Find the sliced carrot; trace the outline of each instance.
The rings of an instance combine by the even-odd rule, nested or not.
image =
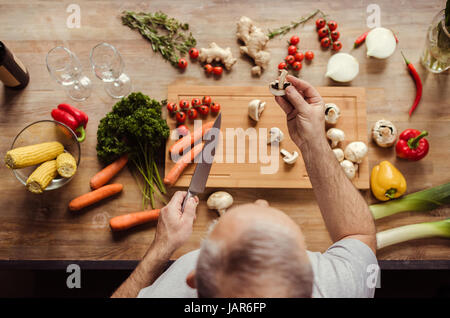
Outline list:
[[[154,209],[156,210],[151,210],[131,213],[118,216],[110,219],[110,226],[113,231],[120,231],[125,230],[138,225],[152,221],[158,220],[160,212],[160,209]]]
[[[128,160],[128,156],[125,154],[115,161],[100,171],[90,179],[90,187],[93,189],[97,189],[104,185],[122,169],[127,164]]]
[[[205,133],[211,129],[214,123],[214,121],[210,121],[210,122],[203,124],[201,128],[199,128],[192,133],[189,134],[185,136],[180,139],[169,148],[169,151],[172,157],[178,154],[178,155],[182,153],[185,149],[194,144],[200,139],[204,136]]]
[[[74,199],[69,203],[69,209],[72,211],[76,211],[93,204],[122,191],[124,185],[120,184],[111,184],[99,188],[93,191],[89,192]]]
[[[182,156],[175,164],[164,178],[164,183],[171,186],[176,182],[181,174],[188,165],[194,161],[195,157],[197,157],[201,152],[203,148],[203,143],[199,143],[187,153]]]

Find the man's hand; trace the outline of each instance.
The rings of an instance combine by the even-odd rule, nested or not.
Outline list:
[[[197,197],[188,199],[183,214],[181,211],[181,207],[186,194],[186,192],[177,191],[167,205],[161,209],[161,211],[157,226],[155,238],[152,245],[165,253],[172,253],[188,240],[192,232],[193,224],[196,217],[196,208],[199,201]]]
[[[290,136],[296,145],[300,148],[303,144],[316,141],[320,138],[325,139],[324,112],[324,104],[322,98],[314,87],[308,83],[293,76],[288,75],[286,80],[293,84],[286,89],[286,95],[283,97],[275,97],[277,102],[285,112],[287,116],[287,124]]]

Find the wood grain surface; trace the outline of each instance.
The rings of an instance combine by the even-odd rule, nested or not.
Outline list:
[[[206,187],[239,188],[312,188],[301,154],[295,164],[291,165],[284,163],[278,149],[283,148],[292,153],[299,150],[289,137],[285,114],[275,101],[267,86],[240,87],[236,86],[168,86],[168,100],[177,103],[182,99],[190,101],[196,97],[211,96],[212,100],[220,104],[222,113],[221,138],[217,147],[215,162],[212,166]],[[352,141],[364,141],[367,145],[367,125],[365,97],[365,89],[354,87],[319,87],[318,90],[326,103],[335,103],[340,107],[341,115],[337,124],[326,128],[335,127],[344,131],[346,139],[337,146],[343,149]],[[358,189],[369,189],[369,173],[367,156],[360,165],[353,183]],[[249,118],[247,105],[250,101],[255,99],[260,99],[266,103],[258,123]],[[273,127],[280,128],[285,137],[278,147],[265,146],[269,130]],[[189,166],[174,186],[189,186],[195,168],[194,164]],[[166,173],[175,165],[167,151],[165,165]],[[211,116],[200,116],[196,119],[206,122],[215,119]],[[194,122],[188,119],[185,123],[191,131],[194,131]],[[176,126],[176,122],[172,117],[169,121],[169,127],[173,130]],[[169,138],[167,145],[167,149],[176,142]]]
[[[95,77],[89,66],[89,51],[99,42],[106,41],[117,47],[125,60],[125,72],[131,77],[134,89],[158,99],[167,98],[168,85],[264,86],[276,77],[278,64],[286,55],[286,41],[292,34],[300,35],[300,50],[314,50],[315,57],[311,64],[304,64],[299,76],[316,86],[337,86],[324,76],[327,62],[332,53],[321,49],[312,21],[282,37],[271,40],[267,46],[272,55],[269,69],[259,78],[252,77],[249,70],[254,64],[246,57],[241,57],[235,34],[237,20],[242,14],[251,17],[264,29],[274,28],[294,20],[319,8],[338,22],[344,52],[351,52],[360,63],[360,75],[351,83],[342,86],[366,87],[367,96],[367,134],[375,121],[384,117],[394,122],[400,131],[407,128],[426,129],[430,132],[431,151],[422,161],[413,163],[396,159],[393,149],[382,149],[370,144],[369,155],[369,169],[382,160],[390,160],[403,172],[408,184],[408,193],[450,181],[450,92],[447,72],[435,75],[427,72],[419,63],[427,28],[436,13],[446,5],[444,0],[400,1],[376,0],[381,10],[381,24],[396,31],[400,41],[397,51],[387,60],[368,59],[365,55],[365,46],[351,51],[353,40],[366,30],[367,7],[372,1],[258,1],[196,1],[192,0],[174,1],[159,0],[151,1],[75,1],[81,7],[81,28],[69,29],[66,25],[68,1],[0,0],[0,38],[27,66],[31,76],[30,84],[25,90],[17,92],[0,88],[0,153],[5,154],[17,133],[30,122],[50,118],[50,110],[61,102],[71,103],[87,112],[90,117],[86,140],[81,146],[82,159],[77,175],[63,188],[38,196],[27,192],[6,167],[0,166],[0,260],[140,260],[154,237],[154,224],[149,224],[118,235],[112,235],[106,223],[110,217],[140,209],[141,196],[131,174],[126,169],[112,181],[125,184],[124,192],[119,196],[80,212],[70,213],[66,206],[73,197],[89,191],[89,179],[101,166],[96,157],[96,128],[100,119],[108,112],[116,101],[107,95],[100,80]],[[206,77],[198,63],[189,61],[190,65],[185,72],[180,72],[152,51],[150,44],[136,32],[121,24],[120,15],[123,10],[148,11],[160,10],[188,23],[201,49],[213,41],[230,49],[238,59],[231,72],[225,72],[221,78]],[[331,243],[311,189],[261,189],[243,188],[230,190],[238,204],[263,198],[292,217],[302,227],[309,250],[324,251]],[[72,102],[60,86],[50,78],[45,63],[46,52],[58,45],[64,45],[77,54],[94,85],[92,96],[85,103]],[[442,239],[426,239],[401,244],[378,251],[380,260],[448,260],[450,256],[450,241]],[[215,188],[202,195],[192,238],[174,254],[174,258],[198,247],[210,222],[216,218],[215,213],[207,210],[204,200]],[[377,231],[412,223],[439,220],[449,216],[449,208],[431,213],[402,213],[376,222]],[[413,62],[423,80],[424,92],[421,103],[411,119],[407,112],[414,98],[415,88],[400,54],[400,49]],[[369,191],[363,191],[368,202],[375,202]]]

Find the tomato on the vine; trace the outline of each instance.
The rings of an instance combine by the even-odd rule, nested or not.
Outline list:
[[[305,51],[305,56],[306,60],[312,60],[314,57],[314,53],[311,51],[307,51],[306,53]]]
[[[189,119],[196,119],[198,115],[198,113],[196,109],[192,108],[191,107],[188,111],[188,115]]]
[[[302,66],[302,63],[298,61],[297,61],[293,63],[292,66],[295,71],[297,71],[301,70]]]
[[[321,42],[321,46],[324,48],[328,48],[330,45],[330,39],[327,37],[326,37],[322,39]]]
[[[196,107],[201,105],[202,103],[202,101],[198,98],[193,98],[191,102],[192,107]]]
[[[188,63],[186,60],[187,59],[181,58],[178,61],[178,67],[181,69],[185,69],[187,67]]]
[[[300,41],[299,37],[294,35],[294,37],[293,35],[290,39],[290,44],[293,45],[297,45]]]
[[[186,114],[182,111],[180,111],[176,113],[176,121],[179,123],[184,123],[186,119]]]
[[[286,55],[285,61],[289,64],[291,64],[295,62],[295,57],[292,55],[288,55],[287,57]]]
[[[181,109],[185,109],[189,108],[189,101],[185,100],[180,100],[179,104],[180,108]]]
[[[340,35],[339,31],[334,30],[334,31],[331,32],[331,38],[335,41],[339,39]]]
[[[316,25],[317,29],[319,29],[323,28],[326,24],[326,23],[325,19],[321,18],[317,19],[315,23],[316,23]]]
[[[195,48],[191,48],[189,51],[189,55],[192,59],[196,59],[199,55],[199,51]]]
[[[188,130],[187,126],[183,125],[179,125],[176,129],[179,135],[185,136],[189,134],[189,128]]]
[[[217,75],[221,75],[223,72],[223,68],[221,66],[217,66],[213,68],[213,74]]]
[[[333,49],[334,51],[338,51],[342,49],[342,43],[339,41],[335,41],[333,44]]]
[[[301,62],[304,58],[304,54],[301,52],[297,52],[294,57],[295,57],[295,60]]]
[[[278,69],[282,70],[280,69],[286,69],[287,67],[287,66],[286,62],[281,62],[280,64],[279,62]]]
[[[288,48],[288,54],[290,55],[294,55],[297,51],[297,47],[293,45],[290,45]]]
[[[203,115],[207,115],[209,111],[209,107],[206,105],[201,105],[199,108],[199,112]]]
[[[319,28],[318,33],[319,37],[322,38],[328,35],[328,29],[325,27],[324,27],[320,29]]]
[[[177,110],[177,107],[176,103],[170,102],[168,103],[167,104],[167,111],[168,109],[169,113],[173,114],[172,113]]]
[[[211,104],[212,100],[210,96],[204,96],[202,100],[203,104],[210,106],[209,105]]]
[[[330,21],[328,21],[328,26],[331,31],[332,31],[336,30],[338,26],[337,24],[338,23],[332,20]]]
[[[208,74],[211,74],[213,72],[213,68],[211,64],[208,64],[204,65],[205,72]]]
[[[220,107],[221,107],[219,103],[213,102],[212,102],[210,106],[211,111],[212,113],[216,113],[220,111]]]

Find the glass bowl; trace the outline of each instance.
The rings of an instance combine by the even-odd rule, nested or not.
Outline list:
[[[77,163],[77,169],[79,166],[81,153],[80,146],[75,133],[67,126],[63,123],[51,120],[43,120],[32,123],[21,130],[12,143],[11,149],[47,142],[56,141],[60,142],[64,147],[64,151],[70,153],[75,159]],[[20,169],[14,169],[13,172],[17,179],[24,185],[31,174],[39,165],[36,165]],[[73,178],[64,178],[58,175],[57,175],[48,186],[45,190],[46,191],[57,189],[68,183]]]

